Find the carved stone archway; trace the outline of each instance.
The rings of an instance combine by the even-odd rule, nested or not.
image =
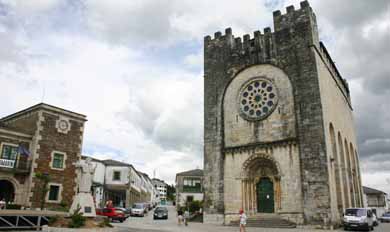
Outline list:
[[[281,173],[279,164],[274,160],[272,156],[268,154],[255,154],[249,157],[244,163],[242,167],[241,175],[241,179],[242,207],[248,214],[256,214],[259,210],[259,205],[261,205],[260,199],[258,197],[257,185],[262,178],[268,178],[272,181],[273,185],[274,195],[274,208],[273,212],[278,212],[279,209],[281,209],[281,186],[280,188]]]

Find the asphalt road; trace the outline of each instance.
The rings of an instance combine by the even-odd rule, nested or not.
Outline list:
[[[166,231],[175,232],[238,232],[240,228],[232,227],[220,226],[206,225],[202,223],[190,223],[187,227],[183,225],[179,226],[177,223],[175,207],[171,206],[167,206],[169,214],[168,220],[153,220],[153,212],[149,212],[147,216],[143,217],[129,217],[125,222],[121,223],[113,223],[114,226],[122,232],[168,232]],[[311,232],[326,231],[324,230],[296,229],[280,229],[258,228],[247,228],[247,232]],[[380,232],[390,232],[390,223],[382,223],[377,227],[375,227],[375,231]],[[342,231],[341,229],[336,231]]]

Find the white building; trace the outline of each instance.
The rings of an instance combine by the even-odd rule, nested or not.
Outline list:
[[[121,207],[131,207],[133,203],[140,202],[153,202],[153,197],[155,190],[148,176],[145,174],[138,171],[130,164],[110,159],[105,160],[91,159],[96,168],[94,173],[92,190],[97,208],[104,207],[107,201],[111,200],[114,206]],[[87,157],[83,157],[84,160]]]
[[[161,201],[166,201],[167,197],[167,184],[162,180],[155,178],[152,181],[154,186],[157,191],[157,192],[156,196],[157,194],[161,203]]]
[[[372,208],[374,212],[379,217],[383,215],[384,213],[389,211],[389,202],[387,198],[387,194],[385,192],[371,188],[363,186],[363,192],[364,192],[363,196],[364,206],[370,208]]]
[[[195,169],[193,170],[187,171],[176,174],[176,205],[181,206],[185,206],[187,202],[198,201],[203,201],[204,194],[203,193],[203,180],[204,176],[203,174],[203,170],[199,169]]]

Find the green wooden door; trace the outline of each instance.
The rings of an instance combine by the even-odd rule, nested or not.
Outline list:
[[[259,182],[257,184],[257,206],[258,212],[263,213],[274,213],[274,195],[273,182],[268,178],[261,178]]]

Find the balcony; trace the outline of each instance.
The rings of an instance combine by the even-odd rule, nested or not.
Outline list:
[[[29,173],[30,171],[31,164],[31,160],[16,160],[4,159],[0,159],[0,172],[4,172],[23,173]]]
[[[202,193],[202,190],[200,186],[183,186],[183,193]]]

